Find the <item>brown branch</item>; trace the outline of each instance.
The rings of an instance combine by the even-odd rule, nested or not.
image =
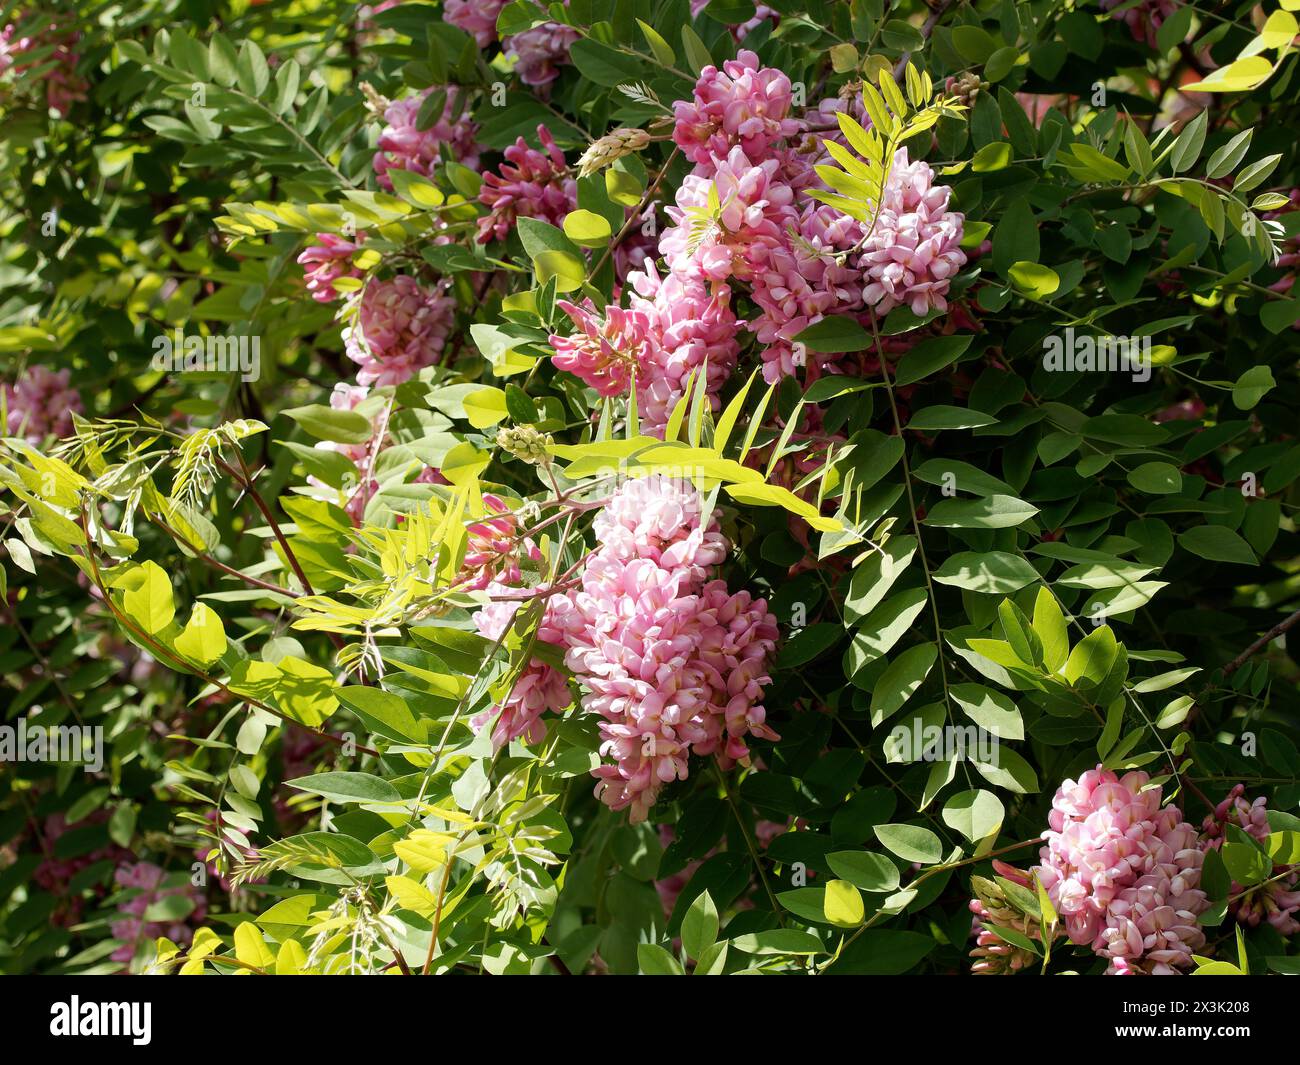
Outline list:
[[[1236,657],[1223,667],[1223,674],[1225,678],[1236,672],[1250,658],[1269,643],[1295,626],[1300,620],[1300,610],[1298,610],[1271,628]]]

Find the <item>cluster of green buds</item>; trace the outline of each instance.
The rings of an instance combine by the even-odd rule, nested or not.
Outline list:
[[[1015,900],[1011,891],[1003,886],[1009,882],[992,880],[979,876],[971,876],[971,887],[976,897],[970,901],[970,910],[980,922],[976,935],[976,946],[969,954],[974,960],[970,971],[978,975],[1002,975],[1015,973],[1036,963],[1038,957],[1029,949],[997,935],[997,929],[1006,929],[1033,940],[1041,940],[1041,924],[1038,916],[1030,912]]]
[[[549,450],[554,442],[551,434],[544,434],[530,426],[523,425],[499,428],[495,442],[500,449],[525,462],[540,465],[550,464]]]
[[[578,175],[584,177],[598,172],[623,157],[642,150],[651,142],[651,136],[647,131],[633,128],[619,128],[599,138],[590,145],[580,158],[578,165]]]

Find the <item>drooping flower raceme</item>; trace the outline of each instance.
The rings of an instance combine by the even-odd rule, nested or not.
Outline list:
[[[569,172],[566,160],[546,127],[540,124],[537,131],[542,150],[531,148],[522,136],[504,152],[506,161],[500,166],[500,173],[485,173],[479,199],[490,211],[478,222],[478,242],[506,239],[519,217],[535,218],[560,226],[566,215],[576,207],[576,182]]]
[[[1210,906],[1200,883],[1203,856],[1195,829],[1184,821],[1180,810],[1172,805],[1161,808],[1161,789],[1148,787],[1149,776],[1142,772],[1129,772],[1121,778],[1100,766],[1062,784],[1054,797],[1037,873],[1074,944],[1087,945],[1109,961],[1108,974],[1176,974],[1192,964],[1192,954],[1203,947],[1206,939],[1195,918]]]
[[[753,600],[747,592],[729,593],[723,580],[709,580],[710,571],[724,558],[729,548],[715,521],[704,518],[700,493],[659,474],[622,485],[594,521],[598,547],[586,562],[579,591],[550,598],[546,625],[562,635],[566,664],[585,688],[583,708],[601,717],[602,754],[613,760],[595,769],[598,797],[613,809],[629,808],[632,821],[643,821],[665,783],[687,777],[689,754],[716,755],[724,766],[748,760],[747,736],[775,739],[760,701],[777,632],[764,600]]]
[[[1235,882],[1231,885],[1229,909],[1241,923],[1254,927],[1266,920],[1284,937],[1300,931],[1300,921],[1296,916],[1300,911],[1300,865],[1275,865],[1264,882],[1247,888]],[[1203,848],[1218,849],[1223,843],[1226,823],[1235,824],[1259,843],[1266,844],[1271,831],[1267,818],[1266,800],[1261,796],[1252,801],[1244,797],[1245,786],[1237,784],[1203,823]]]
[[[568,64],[571,46],[579,37],[578,32],[571,27],[555,22],[547,22],[507,37],[504,42],[504,51],[515,63],[515,70],[523,84],[536,88],[547,86],[559,76],[561,67]]]
[[[441,145],[447,145],[452,158],[473,170],[478,168],[477,127],[467,115],[453,117],[456,102],[455,87],[447,87],[442,115],[426,129],[419,129],[418,117],[425,100],[434,90],[430,88],[420,93],[389,103],[384,112],[385,125],[379,135],[373,164],[380,186],[391,192],[393,187],[389,172],[393,170],[406,170],[428,177],[439,163]]]
[[[467,548],[461,565],[457,586],[465,590],[486,589],[494,580],[516,588],[522,581],[521,560],[525,558],[538,563],[543,557],[534,542],[523,535],[517,518],[501,498],[492,494],[484,494],[482,498],[487,514],[467,527]]]
[[[951,280],[967,260],[960,246],[963,233],[963,215],[948,209],[951,189],[933,183],[934,173],[925,161],[909,162],[906,147],[897,150],[881,200],[880,210],[860,261],[868,280],[863,296],[867,304],[883,315],[900,305],[907,305],[919,317],[933,310],[946,311],[946,296]]]
[[[556,303],[571,319],[578,332],[569,337],[553,335],[550,339],[555,352],[554,363],[557,368],[573,373],[603,396],[621,395],[628,390],[634,372],[648,357],[645,348],[653,343],[649,315],[642,309],[626,309],[610,304],[602,316],[588,298],[580,305],[561,300]]]
[[[316,235],[316,243],[310,246],[299,255],[296,261],[303,266],[307,288],[316,302],[330,302],[339,298],[340,293],[334,285],[338,280],[346,277],[359,279],[363,276],[362,271],[352,264],[352,256],[360,247],[365,238],[360,233],[354,242],[331,233],[322,233]]]
[[[346,355],[361,366],[356,379],[363,385],[398,385],[409,379],[422,368],[436,363],[454,324],[455,299],[450,293],[450,283],[444,279],[432,288],[426,288],[410,275],[398,275],[390,280],[370,281],[361,294],[355,320],[344,332]]]
[[[485,48],[497,39],[496,25],[498,16],[509,0],[445,0],[443,11],[444,20],[474,37],[480,49]]]
[[[70,369],[53,371],[43,364],[32,363],[15,384],[0,383],[0,395],[6,414],[5,427],[9,435],[22,435],[29,443],[38,444],[49,435],[66,436],[73,431],[72,414],[82,412],[84,407],[81,397],[70,385]]]
[[[674,140],[691,162],[708,165],[715,158],[725,158],[733,147],[740,147],[750,159],[766,158],[774,144],[799,132],[799,123],[790,117],[792,90],[790,79],[780,70],[760,67],[757,54],[742,49],[735,60],[726,61],[720,69],[710,64],[702,69],[691,101],[677,101],[674,105]]]
[[[548,711],[560,712],[570,705],[571,697],[567,681],[562,673],[538,657],[532,657],[501,702],[471,720],[475,728],[481,728],[498,713],[492,735],[494,746],[500,747],[518,738],[528,743],[538,743],[545,737],[545,728],[540,717]],[[521,604],[518,600],[496,599],[481,608],[474,618],[479,635],[493,641],[499,640],[510,626]],[[489,596],[500,596],[513,590],[511,585],[493,580],[486,588]],[[544,621],[537,638],[550,643],[557,643],[560,635]]]

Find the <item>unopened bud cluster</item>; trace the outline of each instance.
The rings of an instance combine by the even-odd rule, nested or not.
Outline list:
[[[642,150],[651,142],[650,134],[644,130],[628,128],[619,128],[593,142],[582,155],[579,161],[579,176],[585,177],[595,173],[625,156]]]
[[[496,444],[504,451],[523,461],[534,464],[545,464],[549,462],[549,448],[554,444],[551,434],[543,434],[530,426],[501,427],[496,436]]]

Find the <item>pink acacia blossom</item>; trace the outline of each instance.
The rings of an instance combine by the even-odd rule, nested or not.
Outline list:
[[[520,217],[536,218],[559,226],[567,214],[576,207],[576,182],[570,174],[563,154],[544,125],[539,125],[537,133],[543,150],[531,148],[522,137],[504,152],[506,161],[500,166],[500,173],[485,173],[479,196],[480,202],[489,208],[489,213],[478,221],[478,239],[480,243],[506,239]]]
[[[498,748],[516,739],[538,744],[545,736],[545,727],[540,717],[547,711],[560,712],[570,705],[571,697],[564,674],[535,656],[529,662],[500,703],[472,719],[475,728],[482,728],[496,716],[491,740]],[[474,620],[479,634],[492,641],[500,640],[511,624],[521,604],[518,600],[497,599],[478,610]],[[537,638],[552,643],[558,642],[559,634],[544,621]],[[511,585],[494,581],[485,588],[490,596],[500,596],[511,591]]]
[[[1194,828],[1185,822],[1177,806],[1160,807],[1161,789],[1147,787],[1149,776],[1141,771],[1120,776],[1100,766],[1062,784],[1054,797],[1037,873],[1073,943],[1089,946],[1109,962],[1108,973],[1172,975],[1192,965],[1192,954],[1203,947],[1206,939],[1195,918],[1210,906],[1200,883],[1203,854]]]
[[[1248,889],[1235,882],[1231,885],[1230,896],[1238,896],[1228,907],[1240,923],[1254,927],[1267,920],[1282,936],[1290,936],[1300,930],[1300,921],[1296,916],[1300,911],[1300,866],[1273,865],[1268,881]],[[1203,845],[1205,849],[1218,849],[1223,843],[1226,824],[1235,824],[1259,843],[1266,844],[1271,832],[1267,817],[1267,802],[1262,796],[1251,800],[1244,797],[1245,786],[1237,784],[1203,823]]]
[[[189,922],[201,922],[206,915],[206,900],[201,892],[181,876],[172,878],[180,882],[164,887],[168,875],[164,869],[150,862],[136,862],[119,866],[114,875],[115,882],[126,894],[118,906],[119,917],[110,922],[111,935],[123,943],[110,956],[113,961],[130,962],[139,944],[164,936],[180,946],[188,946],[194,934]],[[188,902],[188,913],[181,917],[166,921],[149,921],[144,919],[145,912],[163,899],[182,895]]]
[[[494,494],[483,494],[486,515],[467,527],[467,549],[461,566],[458,586],[466,590],[485,589],[495,580],[510,586],[519,586],[522,581],[521,561],[525,558],[533,562],[541,562],[542,556],[534,541],[523,536],[518,520],[504,501]]]
[[[799,124],[789,117],[792,96],[790,79],[778,69],[760,67],[757,54],[742,49],[735,60],[724,62],[722,70],[710,64],[702,70],[691,101],[677,101],[674,105],[675,123],[673,137],[687,158],[698,164],[708,164],[713,157],[724,158],[733,147],[740,147],[748,157],[756,160],[765,157],[775,142],[798,133]]]
[[[946,311],[946,296],[950,282],[967,260],[960,247],[963,231],[963,215],[947,209],[951,189],[933,183],[933,171],[925,161],[909,162],[906,148],[898,149],[885,188],[878,217],[861,259],[868,281],[863,294],[866,303],[881,315],[904,304],[920,317],[932,310]]]
[[[479,160],[476,138],[477,127],[466,114],[453,118],[456,101],[455,87],[445,88],[446,98],[442,114],[428,129],[418,129],[417,120],[424,101],[434,89],[427,89],[420,93],[390,103],[384,111],[385,125],[379,135],[373,164],[380,186],[390,192],[393,188],[389,172],[393,170],[406,170],[428,177],[440,162],[440,147],[446,144],[451,157],[470,168],[477,169]]]
[[[558,77],[562,66],[568,65],[570,48],[580,35],[573,28],[554,22],[547,22],[507,37],[504,43],[506,55],[514,60],[516,73],[524,84],[537,88],[547,86]]]
[[[474,37],[480,49],[485,48],[497,38],[496,25],[498,16],[509,0],[445,0],[443,12],[444,20]]]
[[[345,347],[348,357],[360,365],[356,380],[363,385],[397,385],[411,378],[422,368],[436,363],[454,324],[456,303],[446,279],[427,289],[409,275],[398,275],[390,280],[369,282],[361,294],[355,320],[345,331]]]
[[[584,709],[601,717],[602,753],[612,761],[595,769],[598,797],[613,809],[629,808],[632,821],[644,820],[664,784],[687,776],[689,755],[716,755],[724,765],[748,761],[747,735],[775,739],[760,702],[777,631],[763,600],[753,600],[747,592],[729,593],[724,582],[709,579],[709,573],[725,556],[729,547],[714,521],[704,519],[699,492],[658,475],[621,486],[593,525],[599,546],[586,562],[579,591],[551,598],[547,622],[562,635],[568,667],[585,687]]]
[[[70,369],[54,371],[41,364],[35,363],[28,366],[22,377],[14,384],[0,383],[0,397],[6,413],[6,430],[11,435],[22,435],[29,443],[38,444],[50,435],[64,437],[74,432],[72,414],[85,411],[80,395],[70,386]]]
[[[554,365],[577,376],[603,396],[616,396],[628,391],[634,370],[646,359],[645,347],[652,342],[649,315],[642,309],[629,310],[611,304],[601,315],[589,298],[580,306],[564,300],[556,303],[570,318],[577,331],[570,337],[554,335],[549,339],[555,351]]]
[[[296,261],[303,266],[307,289],[317,302],[330,302],[339,298],[340,293],[335,287],[335,282],[346,277],[360,279],[363,272],[352,264],[352,257],[365,239],[363,234],[358,234],[356,241],[350,241],[331,233],[317,234],[316,243],[310,246],[299,255]]]

